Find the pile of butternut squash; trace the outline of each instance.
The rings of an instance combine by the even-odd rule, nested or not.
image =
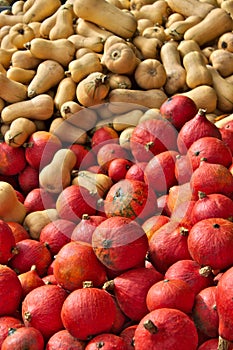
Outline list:
[[[233,110],[233,0],[65,0],[19,0],[12,3],[11,11],[7,10],[0,12],[0,97],[1,133],[7,142],[15,147],[21,146],[33,131],[47,129],[60,137],[62,141],[83,143],[87,141],[87,131],[115,117],[116,128],[124,129],[124,120],[129,120],[128,126],[138,124],[143,113],[134,113],[134,120],[130,113],[131,105],[143,106],[150,111],[143,119],[157,117],[161,104],[169,97],[175,94],[184,94],[193,99],[199,108],[206,109],[207,115],[213,121],[223,115],[230,115]],[[97,112],[91,106],[102,105]],[[64,126],[68,132],[64,133]]]

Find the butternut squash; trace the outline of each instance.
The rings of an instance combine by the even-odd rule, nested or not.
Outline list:
[[[24,205],[19,201],[17,197],[16,192],[12,185],[7,182],[4,181],[0,181],[0,218],[5,221],[10,221],[17,222],[21,224],[23,221],[26,215],[26,209]]]
[[[170,41],[165,42],[161,48],[160,55],[162,63],[166,72],[167,79],[164,86],[165,92],[169,95],[173,95],[174,93],[186,91],[184,90],[187,89],[186,80],[186,72],[184,68],[181,63],[181,58],[178,49],[178,43],[175,41],[170,40]]]
[[[33,3],[27,10],[23,15],[23,22],[26,23],[37,21],[41,21],[50,16],[61,6],[61,1],[59,0],[50,0],[49,2],[46,0],[34,0]]]
[[[132,134],[135,128],[135,126],[125,128],[120,134],[119,137],[119,144],[124,148],[130,151],[131,150],[131,146],[130,141]]]
[[[108,73],[108,77],[110,89],[121,88],[125,89],[129,89],[132,87],[132,83],[130,77],[126,75],[123,74],[111,73],[112,72]]]
[[[96,71],[101,72],[103,71],[103,67],[102,65],[99,57],[95,52],[91,52],[84,55],[77,59],[71,61],[68,66],[68,70],[64,72],[66,75],[71,77],[76,84],[86,77],[91,73],[96,72]]]
[[[49,34],[51,29],[52,29],[56,22],[56,17],[58,13],[65,5],[63,5],[59,7],[53,14],[41,21],[39,22],[41,23],[40,28],[40,37],[45,39],[49,39]]]
[[[73,115],[78,113],[82,108],[83,110],[83,106],[82,106],[77,102],[73,100],[68,101],[64,102],[60,108],[60,113],[63,119],[67,119],[72,118]]]
[[[146,90],[151,89],[161,88],[165,83],[167,78],[166,72],[163,65],[159,60],[155,59],[145,59],[139,63],[134,73],[134,77],[136,82],[139,87]]]
[[[29,8],[34,4],[35,0],[27,0],[24,2],[23,8],[23,12],[24,14],[27,10],[28,11]]]
[[[42,188],[51,193],[58,194],[65,188],[71,184],[71,172],[74,167],[76,163],[76,156],[74,152],[70,149],[64,149],[62,148],[56,152],[51,162],[47,165],[40,171],[39,178],[39,183]]]
[[[9,130],[7,130],[4,136],[4,139],[6,143],[16,148],[21,146],[24,144],[31,134],[37,130],[36,125],[33,121],[23,117],[20,117],[16,119],[10,124],[10,126]]]
[[[5,102],[1,97],[0,100],[0,114],[5,106]]]
[[[117,131],[122,131],[128,127],[136,126],[138,123],[140,119],[143,114],[143,111],[139,109],[135,109],[133,110],[128,112],[120,115],[115,115],[113,118],[112,122],[113,128]]]
[[[168,27],[165,31],[167,38],[173,39],[179,41],[183,40],[184,34],[187,30],[195,25],[201,21],[201,17],[193,15],[194,16],[190,16],[185,19],[184,20],[175,22]]]
[[[233,20],[233,0],[224,0],[226,1],[222,1],[220,5],[220,7],[226,11],[231,17]]]
[[[81,48],[88,48],[95,52],[101,53],[103,51],[104,43],[103,39],[100,37],[95,36],[93,37],[86,37],[82,35],[78,34],[74,34],[68,37],[68,38],[75,46],[76,50],[80,49]]]
[[[207,65],[207,67],[212,76],[213,82],[213,86],[216,92],[217,96],[217,108],[223,112],[231,112],[233,108],[233,85],[225,80],[213,66]]]
[[[165,29],[168,28],[174,23],[178,21],[182,21],[185,20],[185,16],[184,16],[180,13],[176,12],[172,12],[168,17],[168,18],[164,25]]]
[[[32,54],[35,57],[42,60],[54,60],[64,66],[67,66],[72,59],[74,58],[75,52],[75,47],[73,43],[67,39],[48,40],[43,38],[35,38],[26,44],[25,43],[25,48],[29,50]]]
[[[133,10],[138,10],[143,6],[149,4],[153,4],[154,2],[154,0],[131,0],[130,3],[130,9]]]
[[[18,51],[14,51],[12,55],[11,62],[12,67],[17,67],[17,68],[33,70],[37,68],[40,62],[41,64],[42,60],[33,56],[31,52],[28,50],[16,50]]]
[[[233,32],[231,31],[232,32],[227,32],[223,34],[218,38],[218,42],[217,45],[218,49],[222,49],[230,52],[233,53]]]
[[[73,113],[70,112],[67,118],[67,113],[65,116],[66,118],[63,117],[66,121],[72,124],[72,125],[85,131],[89,131],[95,126],[97,119],[97,114],[95,110],[88,108],[84,108],[80,106],[80,105],[76,103],[77,106],[76,109],[80,108],[77,112]],[[73,107],[73,111],[75,109],[74,105]],[[62,107],[64,106],[63,104]]]
[[[35,76],[36,72],[35,70],[31,70],[18,67],[11,67],[7,70],[6,74],[9,79],[19,82],[23,84],[28,85],[33,78]]]
[[[0,28],[7,25],[12,26],[19,23],[23,22],[23,14],[13,15],[9,14],[5,14],[2,12],[0,12]]]
[[[17,49],[16,48],[7,50],[5,49],[0,48],[0,62],[3,66],[5,69],[9,68],[13,54],[13,53],[17,52]]]
[[[201,85],[212,85],[212,77],[209,71],[206,66],[206,62],[204,58],[203,54],[197,51],[193,51],[188,53],[183,57],[183,64],[186,71],[186,83],[189,88],[194,88]]]
[[[103,42],[110,36],[114,34],[112,32],[100,27],[97,25],[82,18],[78,18],[76,25],[76,33],[78,34],[89,38],[90,37],[100,37],[103,41]]]
[[[163,43],[159,39],[155,38],[150,38],[140,35],[138,36],[137,36],[133,39],[133,43],[137,48],[141,52],[143,59],[151,58],[154,59],[158,59],[159,57],[159,52],[161,48]]]
[[[233,53],[223,49],[217,49],[213,51],[210,56],[209,59],[210,64],[219,72],[222,77],[227,77],[233,74]]]
[[[230,121],[233,121],[233,113],[230,114],[224,117],[219,119],[220,118],[216,118],[214,124],[215,122],[215,125],[219,128],[223,127],[227,123]]]
[[[18,49],[24,49],[24,44],[32,40],[35,36],[35,34],[32,28],[26,24],[24,23],[17,23],[10,28],[9,33],[10,41],[14,47],[15,46]]]
[[[189,40],[191,39],[196,41],[200,46],[202,46],[214,40],[220,36],[225,32],[233,30],[233,21],[229,14],[224,10],[220,8],[215,8],[207,14],[205,18],[201,19],[203,20],[190,28],[184,33],[184,39]]]
[[[13,15],[23,14],[23,10],[24,2],[23,0],[17,0],[19,1],[15,1],[11,6],[11,11]]]
[[[198,108],[205,109],[207,114],[208,113],[212,113],[216,110],[217,106],[217,95],[215,90],[214,87],[207,85],[203,85],[179,94],[187,96],[194,100]]]
[[[81,144],[86,144],[87,140],[88,140],[87,133],[82,129],[73,125],[67,121],[62,118],[54,118],[50,125],[49,131],[60,139],[61,141],[62,142],[70,144],[76,143]]]
[[[11,49],[17,49],[17,47],[16,46],[12,44],[11,39],[11,37],[9,33],[7,34],[2,38],[1,43],[1,48],[4,49],[8,50]]]
[[[0,72],[0,87],[1,85],[0,93],[0,97],[9,103],[13,103],[25,100],[27,97],[27,87],[23,84],[12,80],[7,77],[6,74]]]
[[[31,22],[27,25],[33,30],[34,34],[34,36],[35,38],[40,37],[41,37],[40,31],[41,23],[42,22]]]
[[[4,25],[1,29],[0,27],[0,41],[2,41],[3,37],[8,34],[11,27],[12,26],[7,25],[5,27]]]
[[[54,98],[54,104],[57,110],[60,111],[61,106],[66,102],[74,99],[76,95],[76,84],[71,77],[64,77],[58,84]]]
[[[135,34],[137,27],[137,22],[135,17],[127,11],[123,11],[112,4],[104,0],[90,0],[84,4],[82,0],[76,0],[74,3],[74,12],[76,16],[93,23],[99,26],[104,28],[109,31],[124,38],[131,38]],[[108,19],[106,22],[106,18]]]
[[[31,238],[37,240],[39,240],[41,231],[47,224],[54,221],[55,220],[59,219],[59,217],[56,209],[54,208],[50,208],[46,209],[32,212],[27,214],[23,222],[23,227],[28,231]]]
[[[180,54],[181,58],[182,58],[188,53],[194,51],[202,52],[201,48],[200,47],[196,42],[195,40],[181,40],[179,43],[177,48]],[[209,60],[206,60],[206,64],[208,61]]]
[[[158,108],[151,108],[147,110],[146,110],[139,120],[139,124],[147,120],[156,119],[161,119],[162,117],[160,111],[160,109]]]
[[[42,94],[46,92],[51,88],[57,85],[64,78],[65,74],[63,66],[61,64],[54,60],[46,60],[42,62],[41,62],[38,67],[35,75],[28,86],[28,97],[31,98],[36,96],[37,95]]]
[[[208,13],[215,8],[214,7],[213,5],[196,0],[167,0],[168,5],[172,10],[172,12],[176,12],[181,14],[185,17],[194,16],[192,15],[197,16],[203,18],[205,18]]]
[[[166,0],[157,0],[151,4],[147,4],[142,6],[139,10],[131,11],[137,19],[145,18],[151,20],[154,24],[158,24],[162,25],[166,20],[170,14],[172,12],[171,11]]]
[[[64,6],[58,11],[56,16],[54,25],[49,32],[49,38],[50,40],[54,40],[63,38],[67,38],[72,35],[74,34],[73,17],[74,16],[73,11],[73,6],[69,5],[65,6]]]
[[[29,100],[20,101],[20,102],[13,103],[4,107],[2,111],[1,118],[4,123],[10,123],[17,118],[22,117],[34,120],[46,120],[50,118],[53,114],[54,110],[54,103],[53,99],[50,95],[46,94],[41,94]]]
[[[166,39],[167,41],[167,35],[163,26],[159,24],[156,24],[152,26],[147,26],[142,32],[142,36],[150,38],[156,38],[162,42],[163,43]]]

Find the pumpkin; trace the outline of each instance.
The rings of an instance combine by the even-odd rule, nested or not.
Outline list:
[[[0,143],[0,155],[1,153],[0,160],[0,174],[5,175],[15,175],[21,172],[25,167],[26,166],[25,151],[23,147],[20,147],[16,148],[12,147],[4,141]]]
[[[0,319],[0,346],[2,346],[2,344],[5,338],[7,337],[9,329],[12,328],[16,329],[23,326],[23,323],[17,318],[13,316],[1,316]]]
[[[48,341],[46,347],[48,348],[45,350],[54,350],[60,347],[61,343],[64,348],[66,347],[68,348],[70,347],[74,350],[84,350],[85,346],[85,343],[75,338],[65,329],[63,329],[53,334]]]
[[[18,174],[18,181],[20,188],[20,189],[25,196],[32,190],[39,187],[39,171],[28,164],[27,164],[23,170]]]
[[[14,348],[15,350],[19,350],[23,348],[28,348],[36,350],[43,350],[44,348],[44,343],[45,345],[44,339],[40,331],[34,327],[21,327],[16,329],[14,328],[10,328],[8,334],[8,335],[3,342],[2,347],[3,350],[8,350]]]
[[[13,256],[13,255],[18,252],[14,249],[15,247],[16,241],[15,243],[15,238],[12,231],[10,227],[5,221],[1,220],[0,221],[0,264],[7,264],[8,262]]]
[[[162,226],[166,223],[170,221],[170,219],[169,217],[162,214],[161,215],[157,214],[159,215],[154,215],[145,220],[142,224],[142,227],[146,234],[148,238],[148,240],[150,240],[154,233]]]
[[[107,171],[112,160],[119,158],[128,159],[128,161],[130,156],[128,151],[117,143],[113,142],[113,143],[104,142],[103,144],[99,145],[97,153],[97,162],[100,167],[104,169],[103,170]]]
[[[64,302],[67,297],[67,292],[59,286],[55,285],[43,285],[36,288],[27,294],[23,301],[22,306],[22,315],[23,321],[26,327],[34,327],[41,332],[45,340],[47,340],[55,333],[63,328],[62,320],[60,315],[62,306]]]
[[[198,336],[196,328],[193,321],[189,317],[188,315],[178,309],[170,308],[160,308],[150,312],[141,319],[135,331],[134,342],[135,350],[144,350],[151,349],[156,350],[173,348],[171,349],[177,350],[181,348],[184,350],[194,350],[197,348],[198,340]],[[180,327],[176,327],[178,323]]]
[[[138,162],[133,164],[132,164],[130,168],[127,171],[125,177],[126,179],[131,180],[143,181],[145,180],[144,175],[144,171],[147,164],[147,162]]]
[[[116,348],[120,350],[128,350],[124,341],[120,336],[110,333],[103,333],[98,335],[97,335],[90,340],[87,344],[85,349],[88,350],[94,350],[99,347],[100,348],[108,350]]]
[[[77,289],[70,293],[62,305],[61,316],[64,326],[72,336],[81,340],[87,340],[94,336],[105,332],[109,332],[113,324],[116,314],[116,307],[111,295],[105,291],[94,287],[90,287],[84,288]]]
[[[18,277],[22,286],[23,294],[23,300],[27,294],[32,290],[40,286],[44,285],[44,281],[43,280],[38,274],[36,270],[36,266],[34,265],[32,265],[31,269],[28,271],[24,273],[18,275]]]
[[[10,227],[15,239],[15,243],[19,242],[20,240],[30,238],[29,234],[25,228],[24,228],[22,224],[12,221],[7,221],[8,226]]]
[[[94,287],[100,287],[107,279],[105,267],[100,262],[97,258],[92,249],[91,245],[84,242],[76,242],[72,241],[63,246],[57,254],[54,262],[53,271],[57,283],[67,290],[72,291],[79,288],[82,288],[83,283],[87,280],[92,282]],[[77,270],[77,265],[79,267]]]
[[[45,190],[39,187],[34,187],[32,190],[27,193],[23,202],[27,212],[27,214],[35,211],[39,211],[44,210],[50,208],[55,208],[55,203],[56,201],[53,195]]]
[[[71,236],[71,240],[74,241],[80,241],[85,242],[91,244],[92,242],[92,235],[95,229],[101,222],[105,220],[105,217],[104,217],[100,215],[93,215],[83,214],[81,221],[76,225],[72,232]]]
[[[148,241],[145,233],[139,224],[135,221],[133,221],[129,218],[119,216],[115,216],[106,219],[101,223],[98,226],[94,231],[92,237],[92,246],[97,257],[106,267],[114,271],[123,271],[135,267],[144,262],[145,257],[148,247]]]
[[[134,336],[137,325],[137,324],[133,325],[130,325],[125,328],[121,331],[120,335],[125,341],[127,345],[127,350],[133,350],[134,348]]]
[[[9,267],[5,265],[0,265],[0,297],[1,295],[0,302],[0,314],[1,316],[12,315],[15,313],[19,306],[22,298],[22,293],[23,293],[21,284],[15,271],[14,271]]]

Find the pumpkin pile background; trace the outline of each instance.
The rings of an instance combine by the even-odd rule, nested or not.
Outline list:
[[[9,8],[0,12],[0,103],[1,125],[0,160],[0,349],[72,350],[145,350],[228,350],[233,349],[233,288],[233,78],[233,0],[66,0],[20,0],[9,3]]]

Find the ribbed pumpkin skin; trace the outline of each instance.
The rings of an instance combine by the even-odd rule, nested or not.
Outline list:
[[[166,349],[181,350],[196,350],[198,342],[198,337],[196,328],[192,320],[186,314],[179,310],[170,308],[160,308],[149,313],[144,317],[142,318],[137,327],[135,333],[135,350],[146,350],[150,349],[157,350]],[[154,329],[154,333],[146,329],[144,325],[149,323],[153,323],[155,327]]]
[[[66,298],[61,311],[61,317],[65,328],[75,337],[81,340],[87,340],[91,336],[97,335],[105,332],[109,332],[115,319],[116,313],[116,308],[111,296],[106,291],[95,288],[82,288],[74,291]]]
[[[13,316],[1,316],[0,319],[0,349],[2,345],[2,343],[7,336],[8,334],[9,329],[12,328],[16,329],[24,326],[22,322],[18,319]]]
[[[148,240],[144,231],[140,225],[130,219],[119,216],[111,217],[103,221],[95,230],[92,237],[92,246],[97,257],[106,267],[115,271],[123,271],[137,266],[144,262],[148,247]]]
[[[46,350],[56,350],[61,348],[75,350],[84,350],[85,346],[85,343],[75,338],[65,329],[64,329],[55,333],[48,341],[46,346]]]
[[[43,350],[44,348],[44,343],[45,345],[44,339],[40,331],[37,329],[33,327],[20,327],[20,328],[10,331],[13,333],[8,336],[7,336],[3,342],[1,349],[4,350],[12,350],[10,349],[18,350],[22,349],[39,350]]]
[[[112,334],[113,333],[104,333],[94,337],[94,338],[87,343],[85,350],[95,350],[99,348],[100,348],[104,350],[111,350],[115,349],[120,350],[127,350],[127,346],[124,340],[120,336]]]

